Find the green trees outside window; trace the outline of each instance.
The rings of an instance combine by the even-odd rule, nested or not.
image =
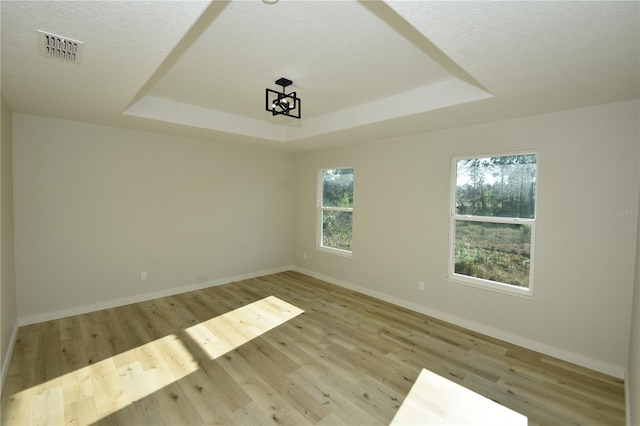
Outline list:
[[[452,262],[452,272],[456,275],[529,289],[530,285],[535,215],[537,154],[522,154],[490,157],[482,157],[459,159],[454,160],[455,174],[454,202],[451,228],[453,233]]]
[[[319,203],[320,215],[320,247],[335,249],[351,253],[352,247],[353,203],[353,183],[354,173],[352,168],[342,168],[340,169],[326,169],[321,172],[321,198]]]

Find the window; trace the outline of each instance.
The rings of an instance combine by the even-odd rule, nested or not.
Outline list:
[[[353,186],[354,172],[353,168],[341,168],[339,169],[329,169],[321,170],[319,174],[318,197],[318,245],[320,249],[325,249],[335,254],[350,255],[352,248],[353,199]]]
[[[535,221],[537,153],[519,154],[488,157],[453,158],[453,188],[451,221],[450,278],[469,284],[528,296],[532,295],[532,274]]]

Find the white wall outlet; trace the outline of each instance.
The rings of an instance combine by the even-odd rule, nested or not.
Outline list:
[[[308,259],[308,255],[306,251],[305,253],[304,251],[303,257],[306,261]]]
[[[423,281],[419,281],[418,285],[418,289],[422,291],[424,291],[425,287],[425,283]]]
[[[143,280],[147,280],[148,276],[147,277],[147,273],[148,272],[144,271],[142,273],[141,271],[140,279]]]

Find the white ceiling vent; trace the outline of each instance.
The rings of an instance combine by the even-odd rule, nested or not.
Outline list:
[[[80,62],[84,43],[76,40],[71,39],[39,30],[37,30],[38,44],[38,51],[40,55],[65,62],[79,64]]]

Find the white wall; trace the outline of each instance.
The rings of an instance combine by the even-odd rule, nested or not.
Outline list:
[[[13,130],[14,154],[16,279],[18,284],[18,316],[23,324],[98,307],[133,300],[141,295],[167,294],[187,286],[205,284],[233,277],[287,267],[291,264],[293,188],[292,179],[293,154],[258,148],[149,133],[19,114],[14,114]],[[141,281],[141,271],[148,272],[148,280]]]
[[[635,274],[635,283],[633,297],[633,302],[631,328],[630,343],[628,359],[627,378],[626,386],[628,406],[627,407],[627,416],[630,421],[628,425],[640,425],[640,215],[638,221]]]
[[[626,102],[295,154],[234,145],[16,114],[13,123],[14,159],[16,280],[18,284],[18,317],[29,320],[57,315],[74,309],[251,273],[287,267],[292,262],[302,269],[496,336],[619,376],[627,365],[637,229],[636,217],[605,215],[605,211],[637,210],[638,176],[638,102]],[[529,300],[463,286],[447,280],[450,158],[457,155],[497,153],[533,149],[539,150],[538,218],[534,299]],[[348,259],[315,251],[316,176],[318,168],[355,166],[354,256]],[[419,279],[427,283],[424,293],[416,290]],[[140,271],[147,271],[150,279],[140,282]]]
[[[14,334],[17,327],[16,292],[16,287],[14,265],[14,240],[13,217],[12,158],[12,113],[4,98],[0,95],[1,109],[1,123],[0,136],[1,140],[0,161],[0,173],[1,177],[0,198],[0,238],[1,242],[0,249],[0,349],[1,383],[4,383],[5,374],[13,345]]]
[[[625,102],[448,130],[296,154],[294,265],[301,270],[313,273],[489,334],[621,377],[626,366],[631,313],[637,222],[634,216],[608,216],[605,212],[638,209],[638,151],[639,107],[637,102]],[[509,152],[519,150],[537,150],[539,154],[534,299],[530,300],[461,285],[447,280],[449,231],[450,169],[452,156]],[[318,168],[355,166],[353,258],[343,258],[315,251],[316,179]],[[425,291],[417,291],[418,280],[426,283]]]

